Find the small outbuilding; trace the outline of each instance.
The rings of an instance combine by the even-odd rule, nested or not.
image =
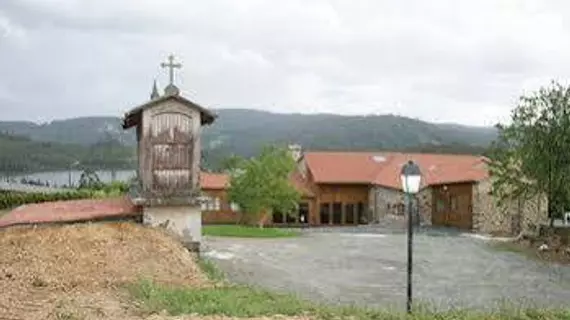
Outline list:
[[[212,124],[216,117],[213,112],[181,96],[180,91],[173,82],[175,68],[180,68],[182,64],[174,63],[174,57],[170,55],[168,63],[163,63],[162,67],[169,68],[170,82],[161,97],[155,83],[149,101],[128,111],[124,116],[122,125],[124,129],[136,128],[136,133],[138,158],[137,185],[131,193],[131,199],[138,205],[143,206],[143,221],[147,224],[164,226],[181,237],[186,244],[193,247],[198,246],[201,239],[201,191],[200,180],[201,134],[202,126]]]

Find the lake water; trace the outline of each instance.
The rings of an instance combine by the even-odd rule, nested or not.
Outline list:
[[[70,178],[73,185],[77,185],[81,175],[82,171],[58,171],[42,172],[19,175],[11,175],[10,178],[12,178],[19,182],[23,178],[30,180],[39,180],[43,183],[48,182],[52,186],[59,186],[68,185]],[[119,170],[115,171],[96,171],[101,181],[105,182],[118,181],[127,181],[136,175],[135,170]],[[0,174],[0,179],[4,180],[8,176]]]

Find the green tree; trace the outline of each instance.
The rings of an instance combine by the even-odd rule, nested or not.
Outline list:
[[[222,160],[220,165],[223,172],[230,173],[235,170],[239,168],[243,160],[244,159],[234,154],[232,154],[232,155]]]
[[[518,106],[511,112],[511,123],[504,125],[498,125],[499,136],[493,145],[491,155],[491,173],[494,177],[493,189],[500,201],[517,197],[529,198],[538,194],[547,194],[551,223],[565,211],[570,195],[566,186],[569,177],[570,169],[569,163],[570,159],[570,88],[554,82],[549,86],[542,88],[528,96],[521,97]]]
[[[301,196],[291,183],[289,178],[295,167],[295,163],[286,148],[269,146],[264,148],[258,157],[247,159],[238,159],[234,158],[231,162],[232,168],[228,168],[230,173],[231,179],[230,186],[228,192],[229,200],[237,204],[244,214],[254,215],[267,214],[271,215],[273,211],[286,212],[292,212],[296,209]],[[263,219],[259,219],[259,227],[263,229]]]

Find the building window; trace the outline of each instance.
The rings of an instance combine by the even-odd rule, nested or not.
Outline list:
[[[305,202],[301,203],[300,202],[299,209],[299,214],[298,212],[299,218],[299,222],[302,223],[308,223],[309,221],[309,204]]]
[[[366,220],[364,208],[364,204],[361,202],[360,201],[357,205],[357,223],[364,223],[368,222]]]
[[[208,207],[208,202],[210,197],[208,197],[206,196],[201,203],[201,209],[202,211],[206,211]]]
[[[355,222],[355,205],[351,203],[347,203],[346,205],[345,203],[345,219],[347,224],[354,224]]]
[[[221,207],[220,200],[218,197],[215,197],[213,205],[213,210],[218,211],[220,211]]]
[[[457,196],[450,196],[450,210],[453,211],[457,211],[458,209],[458,201]]]
[[[334,202],[336,203],[333,203],[333,224],[342,224],[342,203],[338,202]]]
[[[297,219],[298,218],[296,213],[287,213],[286,216],[286,223],[296,223],[298,222]]]
[[[405,214],[405,204],[401,203],[398,203],[397,206],[397,215],[404,216]]]
[[[219,211],[221,208],[220,198],[216,197],[206,196],[205,195],[204,200],[201,204],[201,209],[204,211]]]
[[[237,212],[241,211],[240,210],[239,205],[233,202],[231,204],[230,202],[230,207],[232,211]]]
[[[320,218],[321,224],[329,224],[330,220],[329,210],[330,204],[328,203],[322,203],[320,206]]]
[[[436,212],[444,212],[445,210],[445,203],[443,199],[437,199],[436,204]]]

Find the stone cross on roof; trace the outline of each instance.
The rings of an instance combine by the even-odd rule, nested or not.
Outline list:
[[[161,63],[161,67],[164,68],[168,68],[169,70],[169,78],[170,84],[168,85],[174,85],[174,69],[177,68],[179,69],[182,68],[182,64],[178,63],[174,63],[174,55],[170,54],[168,57],[169,62],[167,63]]]

